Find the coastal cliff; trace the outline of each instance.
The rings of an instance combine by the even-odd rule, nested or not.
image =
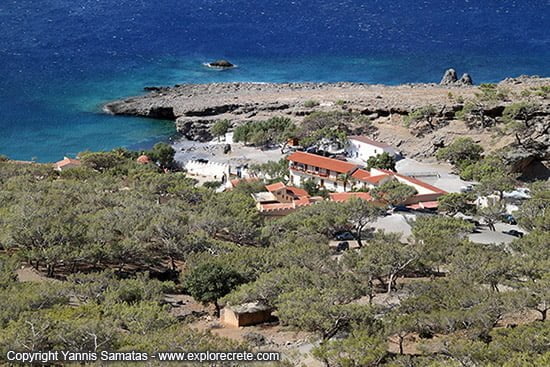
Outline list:
[[[439,148],[447,145],[457,137],[470,136],[490,151],[511,146],[509,156],[512,164],[519,166],[525,165],[534,160],[544,161],[550,159],[550,105],[548,95],[550,78],[521,77],[507,79],[495,85],[470,86],[459,83],[448,85],[424,84],[410,84],[395,86],[373,85],[354,83],[227,83],[177,85],[172,87],[148,87],[146,95],[115,101],[105,105],[104,110],[112,114],[138,116],[175,121],[177,130],[189,139],[203,141],[211,140],[210,127],[216,121],[227,119],[233,127],[247,121],[260,121],[276,116],[288,116],[298,123],[311,112],[341,110],[358,112],[370,118],[376,129],[375,137],[393,145],[412,157],[430,157]],[[512,106],[519,103],[529,104],[531,110],[532,127],[519,133],[513,133],[503,128],[507,106]]]

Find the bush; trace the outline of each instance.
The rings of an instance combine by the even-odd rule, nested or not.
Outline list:
[[[479,87],[479,93],[475,93],[477,98],[482,101],[493,102],[506,100],[508,97],[510,92],[506,89],[499,86],[495,84],[481,84]]]
[[[429,105],[414,110],[408,115],[403,118],[404,123],[406,127],[409,127],[412,122],[422,121],[425,120],[430,121],[437,113],[435,108],[433,105]]]
[[[230,124],[229,120],[225,119],[223,120],[217,121],[216,123],[211,126],[210,131],[211,132],[213,136],[218,137],[225,135],[229,129],[230,125]]]
[[[222,182],[218,181],[206,181],[208,182],[204,182],[203,187],[214,190],[218,188],[222,185]]]
[[[216,308],[217,315],[219,315],[220,307],[218,303],[219,299],[228,294],[239,285],[244,282],[242,277],[234,270],[216,263],[205,263],[198,266],[183,277],[183,284],[185,288],[193,298],[200,302],[207,303],[213,303]]]
[[[367,161],[367,167],[369,170],[372,168],[386,169],[395,171],[395,167],[396,163],[394,157],[392,157],[389,153],[385,152],[372,157],[370,157]]]
[[[312,108],[318,106],[320,103],[318,101],[312,100],[308,100],[304,102],[304,106],[308,108]]]
[[[476,143],[469,137],[465,137],[463,138],[459,138],[455,140],[447,147],[439,149],[436,154],[436,158],[441,161],[447,161],[456,166],[462,166],[465,162],[469,163],[478,161],[482,158],[483,149],[480,145]]]

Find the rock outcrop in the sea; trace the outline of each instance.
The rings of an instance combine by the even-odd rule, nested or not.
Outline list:
[[[446,70],[439,85],[452,86],[452,85],[461,86],[469,86],[473,85],[473,81],[471,76],[465,72],[459,80],[456,70],[451,68]]]
[[[458,81],[459,84],[470,86],[474,84],[473,83],[472,77],[467,73],[464,73],[460,79]]]
[[[235,65],[230,62],[229,61],[224,59],[220,59],[209,63],[208,64],[209,67],[218,68],[222,68],[226,69],[229,68],[233,68]]]
[[[457,82],[458,78],[455,69],[450,69],[446,70],[442,79],[440,83],[440,85],[451,85]]]

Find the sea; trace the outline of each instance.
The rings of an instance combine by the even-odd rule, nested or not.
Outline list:
[[[265,82],[311,81],[324,82],[346,81],[390,84],[439,81],[446,68],[454,67],[459,74],[469,72],[476,83],[496,82],[504,78],[524,74],[550,76],[550,0],[212,0],[1,0],[0,5],[0,153],[13,159],[49,162],[87,150],[107,150],[121,146],[133,149],[146,149],[156,142],[174,139],[175,130],[173,122],[139,118],[110,116],[102,112],[102,105],[110,100],[144,93],[143,87],[176,84],[244,81]],[[224,57],[239,66],[234,70],[219,71],[206,68],[203,63]]]

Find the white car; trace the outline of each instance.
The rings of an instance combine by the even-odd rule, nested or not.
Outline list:
[[[518,188],[513,191],[509,192],[504,192],[503,195],[504,198],[507,198],[519,200],[526,200],[531,198],[530,191],[528,188]]]

